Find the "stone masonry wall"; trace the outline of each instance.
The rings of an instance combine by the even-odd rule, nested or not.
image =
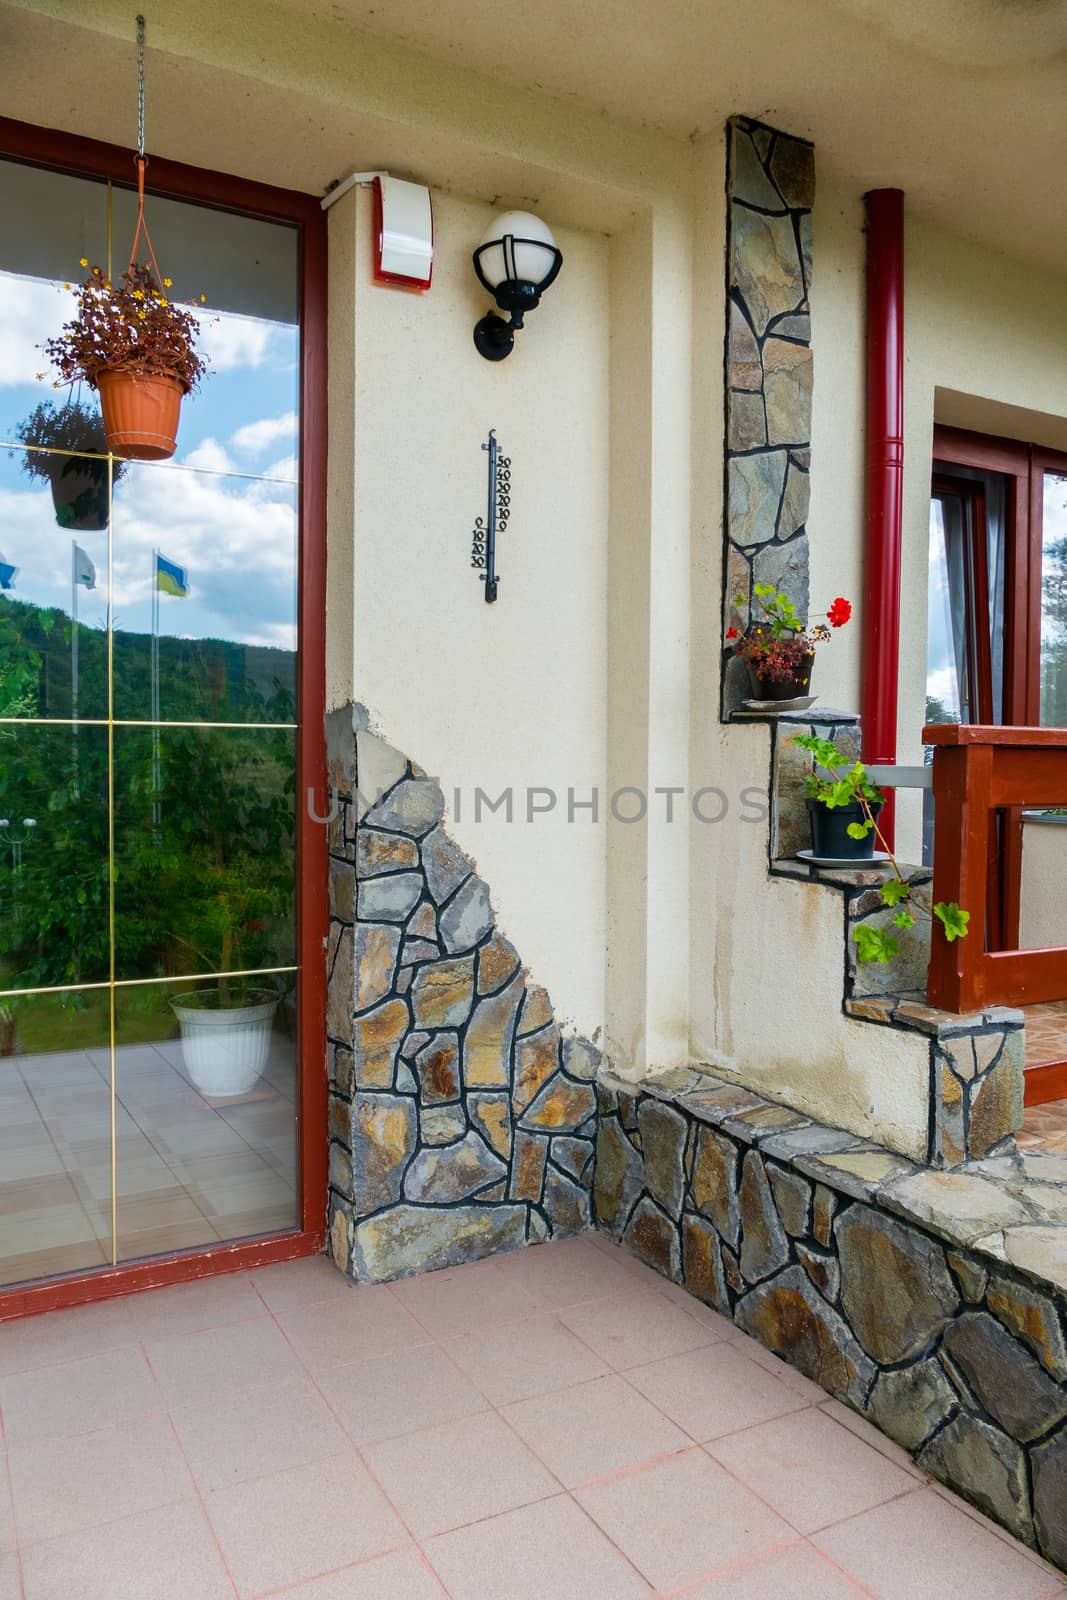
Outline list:
[[[562,1036],[546,991],[530,980],[515,949],[496,927],[488,887],[441,824],[445,804],[439,783],[363,729],[353,734],[352,709],[329,718],[328,745],[335,813],[330,823],[331,918],[328,951],[328,1064],[330,1091],[330,1237],[336,1264],[356,1279],[379,1281],[447,1265],[586,1228],[592,1222],[590,1197],[596,1112],[593,1084],[600,1052],[585,1039]]]
[[[1067,1568],[1067,1161],[1051,1156],[1005,1156],[957,1173],[935,1173],[705,1074],[687,1073],[637,1089],[602,1073],[595,1192],[597,1227],[764,1343],[909,1450],[920,1465],[1054,1562]]]
[[[728,123],[728,256],[727,260],[726,439],[724,625],[744,632],[750,620],[752,583],[767,582],[785,588],[804,615],[808,605],[808,518],[813,367],[809,299],[812,271],[811,211],[815,180],[813,146],[748,118],[736,117]],[[723,712],[727,716],[749,692],[745,670],[728,655],[724,667]]]

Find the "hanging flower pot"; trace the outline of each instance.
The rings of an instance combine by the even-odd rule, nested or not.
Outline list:
[[[108,450],[121,459],[160,461],[175,453],[182,397],[196,387],[208,367],[194,346],[200,325],[189,309],[170,299],[171,280],[160,274],[144,219],[144,158],[138,158],[138,219],[129,265],[116,284],[95,265],[76,291],[77,313],[57,337],[42,346],[67,383],[83,380],[100,393]],[[151,265],[138,264],[135,254],[143,231]]]
[[[100,372],[97,381],[108,448],[114,455],[126,459],[157,461],[170,458],[176,449],[183,385],[177,378],[134,370],[117,369]]]

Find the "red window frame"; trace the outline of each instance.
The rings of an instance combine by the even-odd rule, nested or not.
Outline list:
[[[1004,672],[1002,724],[1009,727],[1038,727],[1040,723],[1040,648],[1043,550],[1042,546],[1044,477],[1046,470],[1067,473],[1067,455],[1037,445],[936,425],[934,432],[932,493],[935,497],[950,485],[954,493],[966,489],[966,480],[951,480],[952,466],[964,466],[1002,475],[1009,481],[1006,511]],[[997,830],[990,828],[990,850],[1000,865],[989,870],[990,902],[986,910],[994,949],[1015,950],[1019,937],[1022,857],[1022,806],[1003,808]],[[1025,1100],[1028,1105],[1059,1098],[1067,1091],[1067,1060],[1036,1064],[1026,1070]],[[977,608],[987,615],[989,598],[981,607],[981,586],[989,597],[984,547],[971,552],[981,570],[975,596]],[[990,706],[983,706],[980,684],[978,700],[981,722]]]
[[[328,924],[328,853],[326,828],[310,815],[325,815],[326,769],[324,734],[327,396],[327,343],[326,220],[318,198],[152,156],[147,167],[146,192],[297,226],[301,241],[301,395],[299,525],[299,599],[297,917],[300,982],[298,1011],[300,1224],[291,1232],[56,1278],[0,1290],[0,1320],[319,1253],[325,1243],[328,1161],[324,945]],[[0,117],[0,157],[136,188],[133,152],[121,147]]]

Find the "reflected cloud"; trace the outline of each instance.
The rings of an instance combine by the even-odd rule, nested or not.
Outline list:
[[[229,446],[241,456],[258,457],[281,442],[296,442],[298,419],[295,410],[273,418],[266,418],[248,423],[239,428],[230,436]]]
[[[73,307],[71,296],[57,283],[9,274],[0,274],[0,385],[6,386],[36,383],[36,373],[49,365],[37,345],[58,333]],[[44,397],[51,397],[52,383],[37,385]]]

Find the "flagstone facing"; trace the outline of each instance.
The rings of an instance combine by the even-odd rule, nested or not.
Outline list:
[[[593,1084],[601,1054],[587,1039],[563,1037],[546,990],[530,981],[516,951],[495,925],[488,887],[442,825],[444,803],[439,783],[365,731],[363,714],[350,708],[329,718],[330,780],[337,808],[330,826],[331,925],[328,946],[328,1055],[331,1139],[329,1217],[331,1246],[339,1267],[354,1278],[381,1282],[590,1227],[596,1105]],[[359,794],[357,750],[366,769],[387,773],[389,785],[382,794]]]
[[[760,581],[784,587],[803,614],[807,613],[809,580],[807,519],[809,502],[813,366],[809,300],[811,284],[811,217],[815,179],[813,146],[748,118],[735,117],[728,124],[728,201],[726,399],[726,509],[724,627],[743,633],[753,617],[752,585]],[[744,668],[728,653],[724,664],[723,715],[728,716],[750,692]]]
[[[1067,1164],[1055,1156],[1010,1152],[945,1171],[928,1170],[842,1131],[822,1126],[707,1072],[680,1070],[633,1086],[602,1070],[598,1082],[599,1119],[594,1193],[597,1228],[722,1314],[871,1421],[912,1454],[919,1464],[1061,1567],[1067,1566]],[[975,1074],[991,1070],[999,1052],[990,1031],[965,1040]]]

